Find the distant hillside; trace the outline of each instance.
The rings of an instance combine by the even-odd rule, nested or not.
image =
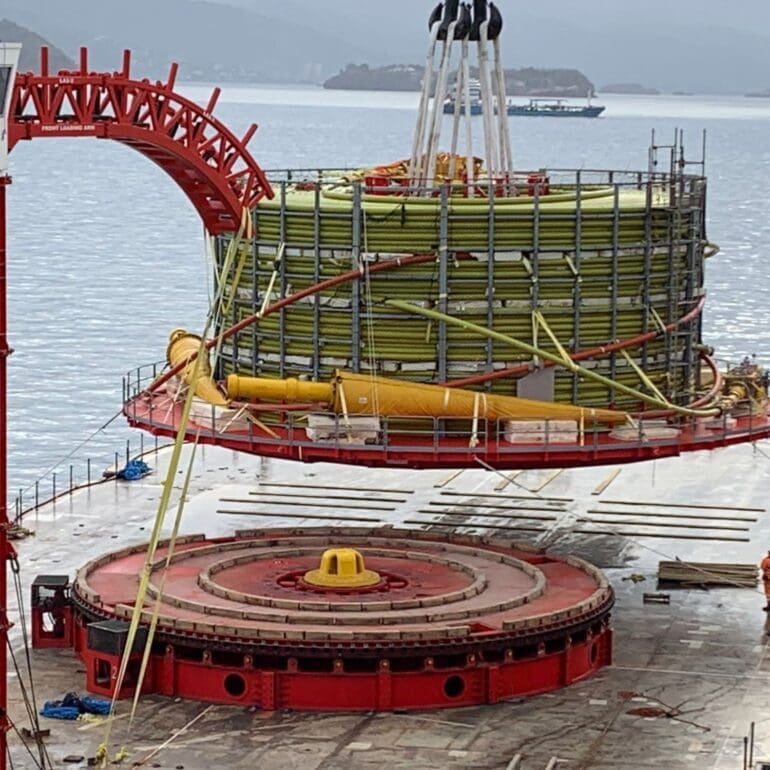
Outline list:
[[[62,69],[71,69],[75,68],[75,62],[61,50],[36,33],[3,17],[0,21],[0,40],[8,42],[22,42],[22,49],[19,66],[19,71],[39,71],[40,51],[41,46],[49,46],[49,67],[52,72],[56,72]]]
[[[584,97],[595,92],[590,80],[579,71],[572,69],[541,69],[529,67],[522,69],[511,69],[505,71],[507,93],[511,95],[535,95],[559,97],[579,96]],[[417,91],[421,89],[424,72],[424,67],[417,65],[392,65],[372,68],[365,64],[358,65],[349,64],[345,69],[325,82],[323,88],[332,89],[394,91]],[[478,69],[471,68],[471,77],[478,77]]]
[[[133,0],[129,3],[112,0],[2,0],[4,14],[45,36],[52,37],[66,50],[76,51],[81,44],[88,47],[91,67],[101,70],[115,70],[119,65],[123,49],[132,49],[134,72],[140,76],[163,77],[172,61],[180,63],[180,78],[196,80],[263,82],[320,81],[337,70],[343,62],[362,59],[369,42],[347,39],[343,31],[328,32],[305,25],[302,18],[289,21],[269,17],[269,5],[264,3],[255,11],[202,0]]]

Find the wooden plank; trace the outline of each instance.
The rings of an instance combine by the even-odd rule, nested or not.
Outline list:
[[[757,569],[755,565],[737,564],[726,564],[668,561],[659,562],[658,577],[659,582],[692,585],[734,586],[739,587],[754,588],[758,582]]]
[[[540,485],[530,490],[537,494],[564,472],[564,468],[556,470],[547,477]]]
[[[597,496],[602,494],[617,477],[623,469],[621,468],[616,468],[597,486],[591,494]]]
[[[690,504],[659,502],[625,501],[611,500],[599,500],[600,504],[631,506],[654,507],[681,508],[688,508],[710,510],[717,510],[747,512],[758,513],[766,513],[766,508],[741,507],[722,505],[698,504]]]
[[[515,480],[523,471],[522,470],[518,470],[503,475],[504,477],[494,486],[494,490],[499,492],[503,490]]]
[[[435,483],[433,486],[436,488],[440,488],[445,486],[451,482],[456,479],[463,473],[465,469],[461,469],[452,473],[448,476],[439,482]]]

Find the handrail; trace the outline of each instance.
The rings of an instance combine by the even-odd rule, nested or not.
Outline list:
[[[219,416],[216,408],[210,407],[210,417],[201,415],[195,418],[193,432],[201,439],[226,439],[229,444],[242,445],[245,450],[255,446],[348,451],[354,447],[357,452],[385,456],[402,453],[431,454],[438,456],[462,453],[468,455],[484,456],[493,452],[498,455],[518,455],[536,452],[558,455],[578,452],[596,456],[619,451],[653,446],[660,447],[681,445],[681,423],[669,423],[668,427],[677,429],[678,435],[651,438],[650,428],[642,421],[623,429],[622,437],[609,442],[601,439],[609,432],[598,424],[583,426],[583,439],[574,441],[555,440],[550,420],[544,421],[544,432],[531,443],[510,443],[505,438],[509,425],[509,420],[479,421],[478,429],[457,427],[457,423],[471,421],[434,417],[399,417],[396,429],[387,417],[380,418],[377,439],[369,443],[351,443],[351,436],[355,431],[343,415],[323,411],[311,412],[310,416],[323,417],[329,422],[331,438],[311,440],[307,438],[308,414],[285,409],[281,423],[258,426],[250,421],[246,424],[236,425]],[[729,440],[734,437],[767,437],[770,433],[770,422],[751,418],[748,425],[731,427],[730,416],[725,413],[720,418],[711,420],[706,432],[693,431],[686,440],[695,447]],[[125,413],[136,425],[157,431],[175,430],[173,411],[165,404],[153,407],[153,402],[160,394],[137,391],[125,405]],[[448,432],[448,422],[453,423],[452,430]],[[416,424],[406,425],[411,420]]]

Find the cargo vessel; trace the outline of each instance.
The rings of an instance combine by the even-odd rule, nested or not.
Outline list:
[[[584,105],[571,104],[565,99],[534,98],[530,100],[528,104],[516,104],[509,102],[507,106],[508,115],[517,116],[552,117],[574,117],[595,118],[603,114],[606,108],[599,105],[593,105],[589,102]]]

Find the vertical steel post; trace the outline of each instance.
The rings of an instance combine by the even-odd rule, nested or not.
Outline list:
[[[286,216],[287,194],[286,181],[281,182],[280,201],[281,208],[280,217],[280,240],[278,256],[280,256],[279,272],[280,282],[280,298],[283,299],[286,295],[287,286],[286,267],[287,252],[286,243]],[[279,312],[279,343],[280,347],[279,362],[279,378],[285,378],[286,350],[287,346],[285,338],[286,328],[286,309],[282,306]]]
[[[646,334],[649,330],[651,313],[650,309],[651,295],[650,290],[652,266],[652,237],[653,179],[651,174],[647,180],[645,199],[644,240],[644,252],[643,256],[644,264],[643,270],[642,307],[642,332]],[[649,343],[645,341],[642,347],[641,356],[641,367],[646,372],[648,367],[648,359]]]
[[[258,221],[257,206],[251,212],[253,237],[252,246],[252,303],[254,308],[259,307],[259,256]],[[258,345],[258,336],[257,331],[259,324],[251,324],[251,355],[250,368],[252,376],[257,376]],[[240,371],[239,360],[239,354],[235,349],[231,358],[232,362],[231,371],[236,372]]]
[[[353,372],[360,373],[361,343],[361,281],[357,279],[352,282],[351,287],[351,367]],[[360,182],[353,182],[352,201],[352,234],[351,269],[361,270],[362,263],[361,259],[362,189]]]
[[[440,198],[440,221],[439,244],[439,286],[438,309],[442,314],[446,314],[448,309],[448,259],[449,217],[448,207],[449,197],[449,185],[445,183],[441,185]],[[438,373],[438,382],[445,382],[447,378],[447,326],[445,321],[441,320],[438,324],[437,351]]]
[[[494,325],[495,281],[495,237],[496,215],[494,188],[490,187],[488,222],[487,279],[486,293],[487,297],[487,329],[493,329]],[[486,341],[486,372],[491,373],[493,369],[494,357],[494,340],[489,336]],[[487,387],[491,390],[491,380]]]
[[[234,282],[236,276],[240,279],[241,276],[237,276],[241,257],[241,251],[244,247],[242,241],[231,267],[231,273],[228,279],[231,293],[231,316],[228,323],[235,325],[239,319],[239,309],[241,301],[238,295],[238,287]],[[240,332],[236,332],[230,340],[230,344],[232,352],[231,357],[231,366],[240,358],[240,347],[239,342]],[[225,363],[217,361],[217,365],[220,371],[224,374],[223,368]],[[215,351],[220,350],[220,346],[216,346]],[[224,317],[221,323],[225,323]],[[215,356],[218,359],[223,356]]]
[[[537,323],[535,314],[539,307],[539,270],[541,213],[540,208],[540,184],[536,183],[534,191],[532,221],[533,230],[532,235],[531,270],[531,277],[530,293],[531,297],[530,314],[533,343],[537,348]],[[542,360],[537,356],[534,362],[539,369],[542,364]]]
[[[15,80],[15,74],[21,46],[17,44],[5,44],[1,46],[0,75],[0,375],[0,558],[2,562],[0,569],[0,770],[5,770],[7,766],[7,732],[9,728],[7,713],[7,655],[8,633],[7,600],[7,564],[10,554],[7,535],[9,526],[7,500],[7,359],[11,352],[7,338],[6,211],[6,190],[11,181],[7,171],[7,156],[8,150],[6,126],[6,117]]]
[[[610,339],[613,341],[617,340],[618,314],[618,293],[619,289],[618,272],[619,250],[620,214],[619,197],[619,183],[614,183],[613,210],[612,251],[611,286],[611,322]],[[613,382],[616,378],[617,360],[617,354],[612,352],[610,358],[610,376]],[[609,397],[613,402],[615,398],[615,393],[610,393]]]
[[[316,285],[321,281],[321,216],[320,212],[321,194],[321,182],[320,177],[314,189],[314,265],[313,279]],[[320,293],[316,292],[313,298],[313,357],[312,361],[313,377],[316,381],[320,379],[321,338],[321,298]]]
[[[581,279],[583,210],[582,205],[583,196],[582,185],[582,172],[578,169],[576,177],[575,242],[573,297],[573,332],[572,349],[577,353],[581,347],[581,313],[582,291]],[[579,403],[579,388],[580,380],[577,374],[572,373],[572,399],[575,404]]]

